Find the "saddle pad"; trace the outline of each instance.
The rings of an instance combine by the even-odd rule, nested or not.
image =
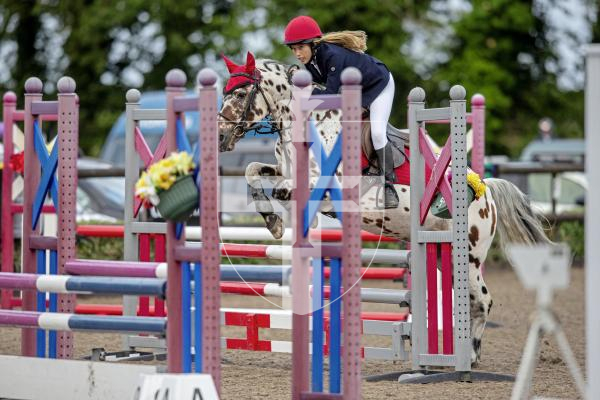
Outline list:
[[[407,130],[401,130],[394,127],[388,123],[386,132],[388,140],[392,145],[392,150],[395,168],[401,166],[406,160],[406,153],[405,149],[409,147],[409,134]],[[361,136],[363,153],[370,162],[374,174],[379,167],[376,154],[372,144],[371,135],[370,123],[368,120],[364,120],[362,126],[362,132]]]
[[[396,183],[409,186],[410,184],[410,161],[406,161],[401,165],[395,168],[396,177],[397,177]],[[373,168],[367,159],[363,152],[361,159],[361,166],[364,171]],[[429,179],[431,172],[429,167],[426,167],[426,179]],[[410,152],[408,147],[405,147],[405,153],[407,158],[409,158]]]
[[[407,161],[409,157],[409,134],[408,130],[401,130],[394,127],[388,123],[387,130],[388,141],[392,144],[392,150],[394,161],[394,165],[397,178],[397,183],[404,185],[409,185],[410,181],[410,165]],[[372,144],[371,135],[370,124],[369,120],[364,120],[362,126],[362,149],[363,151],[361,163],[363,173],[368,172],[372,174],[379,174],[378,160]]]

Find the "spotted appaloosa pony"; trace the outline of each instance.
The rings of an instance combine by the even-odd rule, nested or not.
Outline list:
[[[292,158],[291,129],[292,118],[290,104],[292,97],[291,73],[299,67],[285,65],[272,60],[256,60],[249,52],[246,65],[237,65],[225,58],[231,76],[227,85],[219,117],[220,151],[233,151],[236,142],[268,115],[272,117],[272,124],[279,134],[276,147],[276,165],[253,162],[247,166],[245,175],[258,212],[263,216],[267,227],[276,239],[283,235],[282,219],[275,213],[272,205],[262,186],[262,178],[277,181],[271,195],[285,206],[291,198],[291,192],[286,184],[290,177],[290,162]],[[487,319],[493,303],[480,271],[480,266],[484,261],[495,234],[498,230],[502,243],[507,241],[522,243],[549,242],[525,195],[510,182],[499,179],[485,179],[486,188],[484,195],[471,203],[468,209],[469,237],[469,268],[471,311],[472,363],[477,364],[481,354],[481,341]],[[377,187],[372,187],[361,197],[362,228],[373,233],[409,241],[410,229],[410,187],[396,184],[396,189],[399,195],[400,203],[398,208],[382,210],[376,203]],[[312,112],[311,116],[317,123],[317,129],[326,150],[330,151],[340,130],[340,113],[336,110]],[[449,230],[452,220],[440,219],[429,214],[426,220],[426,230]],[[311,159],[311,182],[313,185],[319,173],[317,164]],[[331,209],[325,204],[320,211],[332,217]]]

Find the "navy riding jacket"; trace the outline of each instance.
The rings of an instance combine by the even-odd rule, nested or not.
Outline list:
[[[356,67],[362,74],[362,106],[367,109],[375,99],[383,90],[386,86],[389,80],[390,73],[386,66],[379,60],[374,57],[364,53],[359,53],[331,43],[322,42],[313,48],[313,56],[310,63],[304,65],[312,75],[313,81],[326,86],[325,90],[315,88],[312,93],[315,95],[328,94],[339,94],[341,86],[341,74],[344,69],[348,67]],[[318,69],[312,64],[315,63]]]

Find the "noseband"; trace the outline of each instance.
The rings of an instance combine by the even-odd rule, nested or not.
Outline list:
[[[258,133],[258,130],[261,125],[261,122],[256,122],[247,127],[245,125],[250,109],[254,102],[258,93],[261,94],[267,106],[269,115],[272,115],[272,108],[263,90],[260,85],[261,79],[259,71],[257,70],[255,75],[251,75],[246,73],[234,73],[229,76],[232,77],[236,77],[240,76],[248,78],[251,82],[252,88],[250,91],[242,113],[240,121],[235,121],[229,118],[220,112],[217,114],[222,118],[228,122],[235,124],[231,131],[235,137],[241,138],[248,132],[253,130]],[[280,131],[272,126],[271,125],[271,130],[267,132],[263,131],[259,133],[263,134],[270,134],[278,132]],[[241,86],[237,86],[226,92],[224,90],[224,96],[228,95]]]

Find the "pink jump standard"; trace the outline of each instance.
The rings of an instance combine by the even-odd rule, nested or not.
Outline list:
[[[310,136],[311,128],[308,118],[308,99],[311,91],[302,90],[311,84],[310,75],[305,71],[299,71],[293,77],[295,101],[292,106],[296,117],[292,125],[292,136],[296,153],[292,212],[293,218],[292,262],[293,324],[292,381],[292,399],[359,399],[361,395],[361,351],[360,256],[361,246],[359,198],[358,185],[349,184],[352,178],[361,176],[360,166],[361,76],[357,69],[346,69],[342,74],[342,96],[312,96],[324,100],[319,108],[341,108],[343,116],[343,147],[344,190],[334,183],[334,175],[326,177],[328,181],[325,187],[319,185],[310,193],[308,169],[298,167],[309,164],[309,141],[315,147],[314,137]],[[322,303],[313,302],[313,323],[312,388],[309,392],[309,324],[310,302],[308,292],[308,280],[311,257],[327,256],[325,248],[314,248],[308,241],[308,225],[315,215],[306,216],[310,200],[320,202],[327,190],[333,199],[343,200],[336,202],[336,212],[342,215],[343,228],[341,254],[332,260],[332,289],[338,292],[340,283],[346,290],[339,299],[332,291],[330,335],[331,339],[330,366],[330,394],[322,393],[322,337]],[[319,162],[334,162],[333,172],[341,160],[333,158],[341,156],[332,151],[328,159]],[[322,296],[322,279],[319,287],[314,284],[313,299]],[[343,330],[340,325],[340,304],[343,309]],[[322,263],[317,261],[313,268],[322,267]],[[342,331],[344,347],[339,346]],[[341,365],[339,365],[339,352],[343,352]],[[341,283],[337,275],[341,270]],[[313,277],[320,275],[315,270]],[[319,140],[317,152],[321,149]],[[343,388],[339,387],[341,378]]]

